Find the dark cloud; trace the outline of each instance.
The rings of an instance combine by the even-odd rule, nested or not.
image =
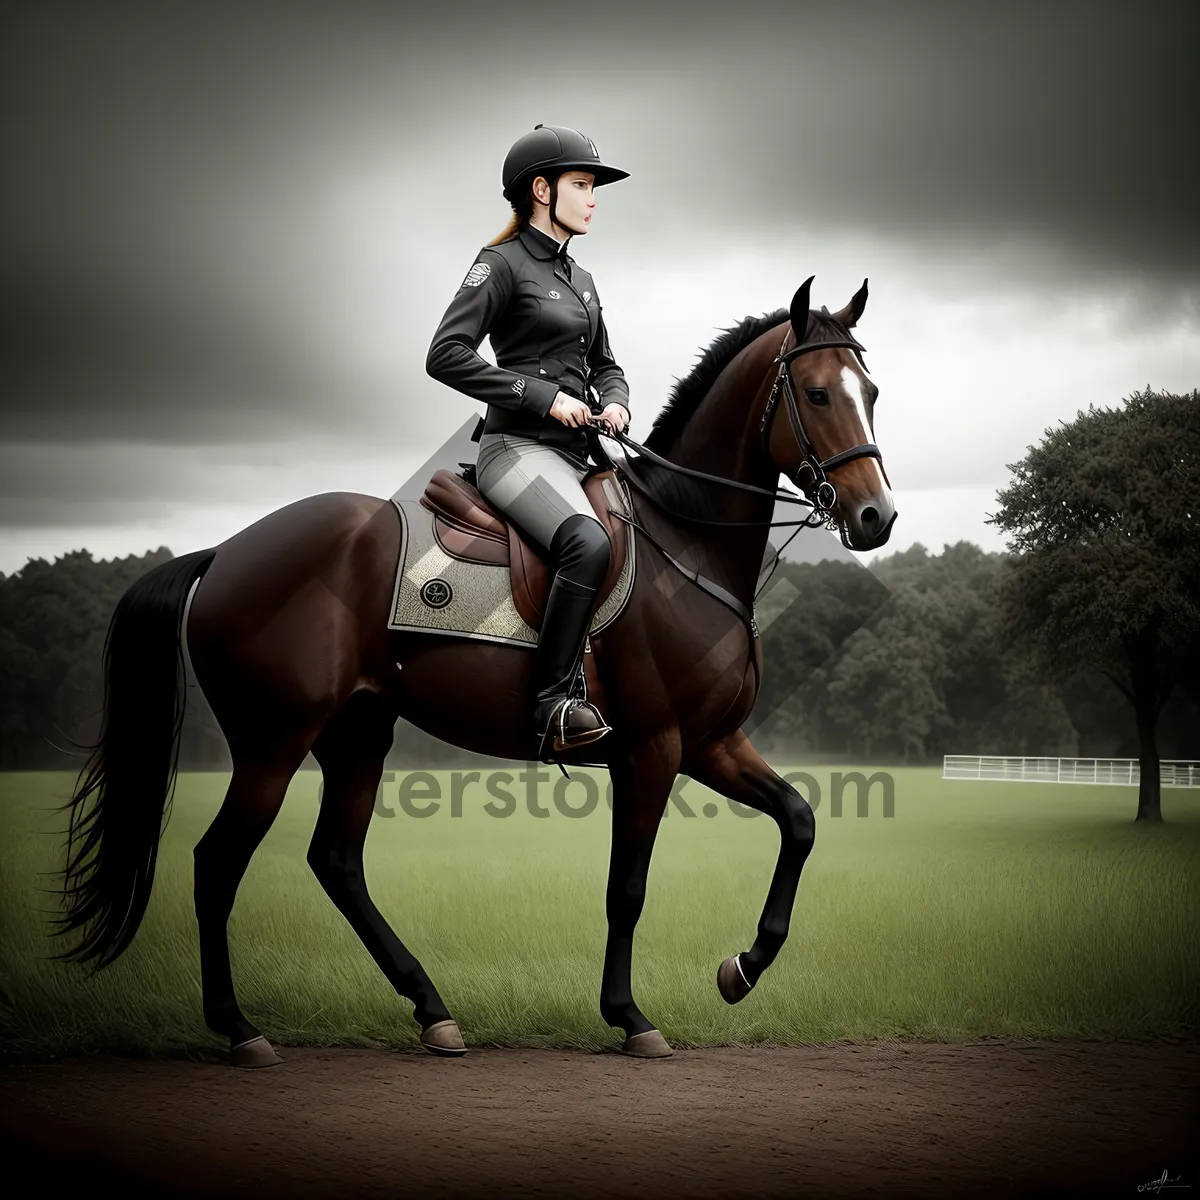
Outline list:
[[[1200,266],[1194,116],[1200,101],[1184,4],[1060,3],[691,5],[682,10],[619,3],[569,11],[505,4],[415,13],[409,5],[28,5],[5,22],[0,142],[6,168],[0,253],[5,434],[10,437],[263,438],[372,419],[373,393],[355,386],[321,304],[340,287],[327,272],[332,242],[359,234],[352,213],[338,229],[313,226],[321,166],[353,143],[363,172],[387,156],[420,220],[438,222],[425,186],[440,185],[446,213],[484,212],[479,195],[457,193],[482,162],[490,179],[527,113],[597,131],[601,150],[632,173],[624,211],[645,238],[687,227],[698,257],[735,226],[766,239],[793,228],[871,233],[961,262],[977,254],[1002,272],[997,246],[1053,247],[1053,268],[1083,282],[1123,278],[1149,300],[1172,291],[1192,315]],[[422,310],[395,316],[398,329],[408,321],[413,374],[446,295],[403,282]]]
[[[133,441],[215,439],[289,435],[283,412],[302,429],[338,424],[336,379],[328,376],[321,363],[307,359],[302,341],[254,321],[232,291],[228,296],[192,294],[186,279],[170,290],[159,279],[154,286],[116,269],[102,278],[87,273],[63,279],[45,273],[7,274],[0,310],[5,348],[5,409],[2,427],[8,437],[35,437],[49,430],[68,441],[118,437]]]
[[[1200,228],[1194,214],[1200,169],[1194,149],[1200,93],[1183,5],[1010,4],[913,5],[836,9],[811,30],[805,17],[785,21],[757,46],[737,39],[707,54],[702,102],[687,87],[664,89],[664,109],[647,122],[658,134],[653,147],[638,135],[632,146],[653,191],[679,188],[679,205],[769,228],[803,221],[932,244],[944,238],[957,256],[1012,238],[1038,241],[1064,255],[1078,276],[1127,274],[1195,284],[1200,270]]]

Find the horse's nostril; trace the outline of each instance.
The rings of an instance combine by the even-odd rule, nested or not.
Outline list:
[[[877,525],[879,519],[879,515],[876,509],[872,506],[867,506],[862,511],[860,515],[861,524],[865,527]]]

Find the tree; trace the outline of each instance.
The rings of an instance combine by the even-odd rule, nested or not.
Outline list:
[[[1054,679],[1064,682],[1080,670],[1098,670],[1130,702],[1136,726],[1140,774],[1137,820],[1162,822],[1156,729],[1160,712],[1177,684],[1200,668],[1200,394],[1153,393],[1149,388],[1128,398],[1124,408],[1090,408],[1053,431],[1019,463],[1009,465],[1014,481],[998,493],[999,512],[988,520],[1011,535],[1007,577],[1000,593],[1003,638],[1022,645]]]
[[[819,714],[825,704],[811,705],[811,688],[818,687],[848,641],[886,601],[889,590],[872,573],[852,563],[826,559],[818,563],[780,563],[769,589],[755,607],[764,631],[762,637],[764,672],[754,710],[743,726],[746,733],[756,738],[761,749],[771,747],[783,752],[804,752],[816,749],[829,732]]]

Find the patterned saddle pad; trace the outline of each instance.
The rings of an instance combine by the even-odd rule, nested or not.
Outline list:
[[[402,522],[402,538],[388,629],[474,638],[534,648],[537,642],[547,572],[542,559],[514,529],[489,509],[477,510],[486,503],[461,478],[439,470],[421,500],[394,500]],[[619,573],[594,614],[588,634],[596,634],[619,617],[631,593],[635,574],[635,540],[617,519],[605,516],[603,521],[615,543],[623,543]],[[591,481],[591,489],[601,489],[607,505],[632,514],[627,485],[615,473]],[[595,506],[600,492],[589,490]],[[430,504],[430,497],[441,497],[441,503]],[[448,494],[456,507],[446,504]]]

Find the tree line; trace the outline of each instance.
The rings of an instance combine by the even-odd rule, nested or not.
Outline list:
[[[844,562],[780,563],[756,609],[767,670],[747,731],[768,756],[930,765],[953,753],[1138,758],[1153,765],[1156,804],[1158,758],[1200,758],[1200,396],[1145,391],[1115,410],[1091,408],[1047,435],[1012,472],[992,520],[1009,534],[1010,552],[987,552],[966,540],[932,554],[920,543],[862,566]],[[103,700],[102,653],[109,620],[120,597],[136,578],[173,555],[164,546],[140,556],[97,561],[87,550],[31,561],[11,576],[0,575],[0,769],[77,768],[99,729]],[[185,769],[229,768],[225,739],[197,688],[190,691],[179,764]],[[388,764],[392,768],[487,763],[400,722]]]
[[[987,552],[965,539],[933,555],[921,544],[875,560],[866,571],[852,563],[782,564],[758,608],[766,667],[760,696],[746,730],[762,753],[914,765],[940,763],[946,754],[1138,758],[1138,733],[1129,701],[1099,669],[1086,667],[1056,681],[1031,653],[1027,640],[1012,639],[1005,627],[1005,591],[1016,565],[1012,553]],[[1159,717],[1158,745],[1160,758],[1200,758],[1200,693],[1191,679],[1175,691]]]

